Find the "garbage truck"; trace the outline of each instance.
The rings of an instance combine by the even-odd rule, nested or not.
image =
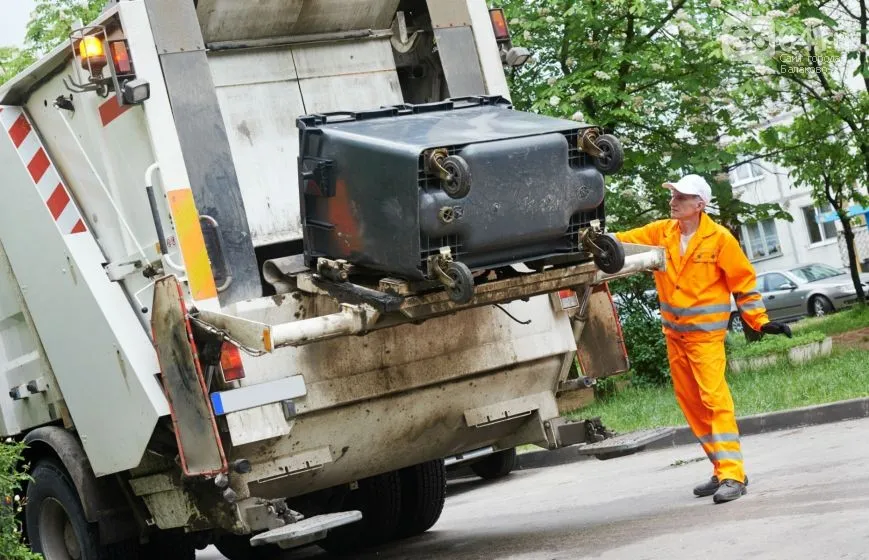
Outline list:
[[[530,442],[551,449],[573,444],[600,454],[630,452],[643,442],[612,440],[597,422],[568,422],[559,415],[556,397],[593,379],[626,370],[629,364],[606,281],[665,266],[660,249],[620,244],[606,234],[603,176],[618,169],[622,155],[618,141],[592,125],[521,113],[510,108],[504,67],[526,63],[531,54],[512,45],[503,13],[479,0],[120,0],[111,2],[95,22],[74,27],[68,40],[0,88],[0,175],[0,435],[25,441],[31,479],[24,489],[22,528],[33,549],[49,560],[132,558],[188,559],[212,543],[229,559],[272,558],[276,550],[316,543],[328,550],[344,552],[424,532],[436,522],[445,504],[445,463],[482,459]],[[570,378],[577,357],[582,376]]]

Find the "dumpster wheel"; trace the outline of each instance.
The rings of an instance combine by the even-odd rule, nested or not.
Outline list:
[[[452,281],[452,286],[447,287],[448,294],[451,300],[457,303],[467,303],[473,298],[474,292],[474,285],[473,276],[469,268],[464,263],[453,261],[447,264],[445,271]]]
[[[595,167],[604,174],[611,174],[620,170],[624,162],[624,151],[620,141],[615,136],[608,134],[603,134],[596,138],[595,143],[596,147],[600,150],[600,154],[594,157],[593,160]]]
[[[594,257],[594,263],[604,272],[608,274],[614,274],[619,272],[623,268],[625,261],[625,255],[624,248],[619,240],[609,234],[596,236],[590,244],[593,244],[592,250]]]

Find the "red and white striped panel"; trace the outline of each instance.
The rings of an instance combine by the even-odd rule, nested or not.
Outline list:
[[[86,232],[87,228],[78,209],[72,200],[68,190],[50,159],[47,151],[35,131],[31,121],[20,106],[1,106],[0,111],[0,122],[4,132],[8,135],[17,151],[22,163],[26,168],[48,210],[54,219],[62,234],[76,234]]]

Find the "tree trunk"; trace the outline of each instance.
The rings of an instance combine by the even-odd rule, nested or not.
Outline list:
[[[856,290],[858,302],[866,302],[866,295],[860,277],[860,264],[857,260],[856,250],[854,244],[854,235],[850,218],[847,213],[837,209],[843,226],[843,231],[848,257],[851,278]]]

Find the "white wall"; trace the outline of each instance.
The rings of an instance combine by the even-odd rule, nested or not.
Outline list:
[[[793,221],[776,220],[775,224],[781,251],[779,255],[752,260],[757,272],[789,268],[798,264],[818,262],[838,267],[844,266],[835,237],[818,243],[812,243],[802,208],[815,205],[809,190],[794,187],[787,170],[769,162],[757,161],[763,176],[751,180],[734,184],[734,195],[746,202],[754,204],[763,203],[778,203],[793,217]],[[840,224],[836,223],[837,229],[841,229]]]

